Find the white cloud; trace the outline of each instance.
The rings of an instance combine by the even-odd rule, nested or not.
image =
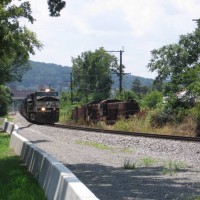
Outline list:
[[[125,49],[123,56],[123,63],[126,67],[126,72],[130,72],[134,75],[149,77],[153,77],[156,75],[150,73],[146,67],[150,59],[150,51],[161,46],[172,43],[177,42],[180,34],[185,34],[193,31],[196,25],[191,19],[199,18],[200,2],[197,0],[125,0],[88,0],[82,1],[80,0],[66,1],[66,7],[61,13],[61,17],[55,18],[49,17],[48,8],[46,1],[38,0],[31,1],[33,8],[33,15],[37,20],[33,26],[28,27],[37,33],[39,40],[45,45],[43,51],[39,52],[34,56],[30,56],[32,60],[66,65],[71,66],[71,57],[75,57],[81,53],[88,50],[94,50],[102,46],[107,50],[120,50],[124,45]]]

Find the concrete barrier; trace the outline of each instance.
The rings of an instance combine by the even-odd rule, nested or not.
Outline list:
[[[8,122],[6,118],[3,125],[3,130],[8,133],[11,134],[13,131],[15,127],[16,131],[18,127],[16,127],[14,123]]]
[[[10,145],[14,150],[16,154],[20,156],[25,163],[28,169],[37,179],[40,185],[43,189],[46,195],[47,199],[52,200],[99,200],[79,179],[67,168],[61,163],[44,151],[40,149],[23,137],[17,133],[17,127],[13,126],[13,131],[11,136]]]

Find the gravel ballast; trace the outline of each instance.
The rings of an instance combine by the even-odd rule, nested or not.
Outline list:
[[[18,112],[15,117],[14,121],[19,127],[19,134],[26,138],[40,148],[49,153],[65,165],[100,199],[105,200],[121,200],[136,199],[144,200],[183,199],[200,199],[200,147],[198,142],[190,142],[148,138],[139,137],[123,136],[101,133],[62,129],[40,125],[32,124],[26,121]],[[136,169],[125,169],[124,167],[129,162]]]

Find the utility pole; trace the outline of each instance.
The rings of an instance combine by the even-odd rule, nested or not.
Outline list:
[[[122,54],[123,52],[124,51],[120,50],[120,67],[119,72],[120,70],[119,79],[119,88],[120,94],[122,91],[122,83],[123,75],[123,71],[122,58]]]
[[[73,105],[73,85],[72,72],[70,73],[66,73],[69,74],[70,74],[70,81],[66,81],[66,82],[70,82],[70,87],[71,101],[71,105]]]
[[[70,73],[70,82],[71,88],[70,86],[71,90],[71,105],[73,105],[73,86],[72,73]]]
[[[125,51],[122,50],[118,50],[120,51],[105,51],[108,52],[116,52],[120,53],[120,61],[119,76],[119,91],[121,94],[122,90],[122,86],[123,72],[122,57],[122,53]]]

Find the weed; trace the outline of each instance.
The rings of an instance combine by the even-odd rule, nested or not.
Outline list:
[[[75,144],[89,146],[93,147],[97,149],[104,150],[112,150],[112,147],[110,147],[106,145],[90,141],[85,141],[77,140],[76,139]]]
[[[132,148],[123,148],[121,151],[124,153],[135,153],[135,150]]]
[[[146,166],[144,167],[149,167],[156,163],[156,160],[154,158],[148,157],[146,157],[141,160],[141,165]]]
[[[170,174],[171,176],[185,167],[187,166],[185,165],[181,162],[174,162],[170,160],[165,168],[163,169],[162,174],[166,175],[164,174]]]
[[[127,169],[132,170],[136,169],[136,164],[132,162],[129,160],[125,160],[124,163],[124,169]]]

